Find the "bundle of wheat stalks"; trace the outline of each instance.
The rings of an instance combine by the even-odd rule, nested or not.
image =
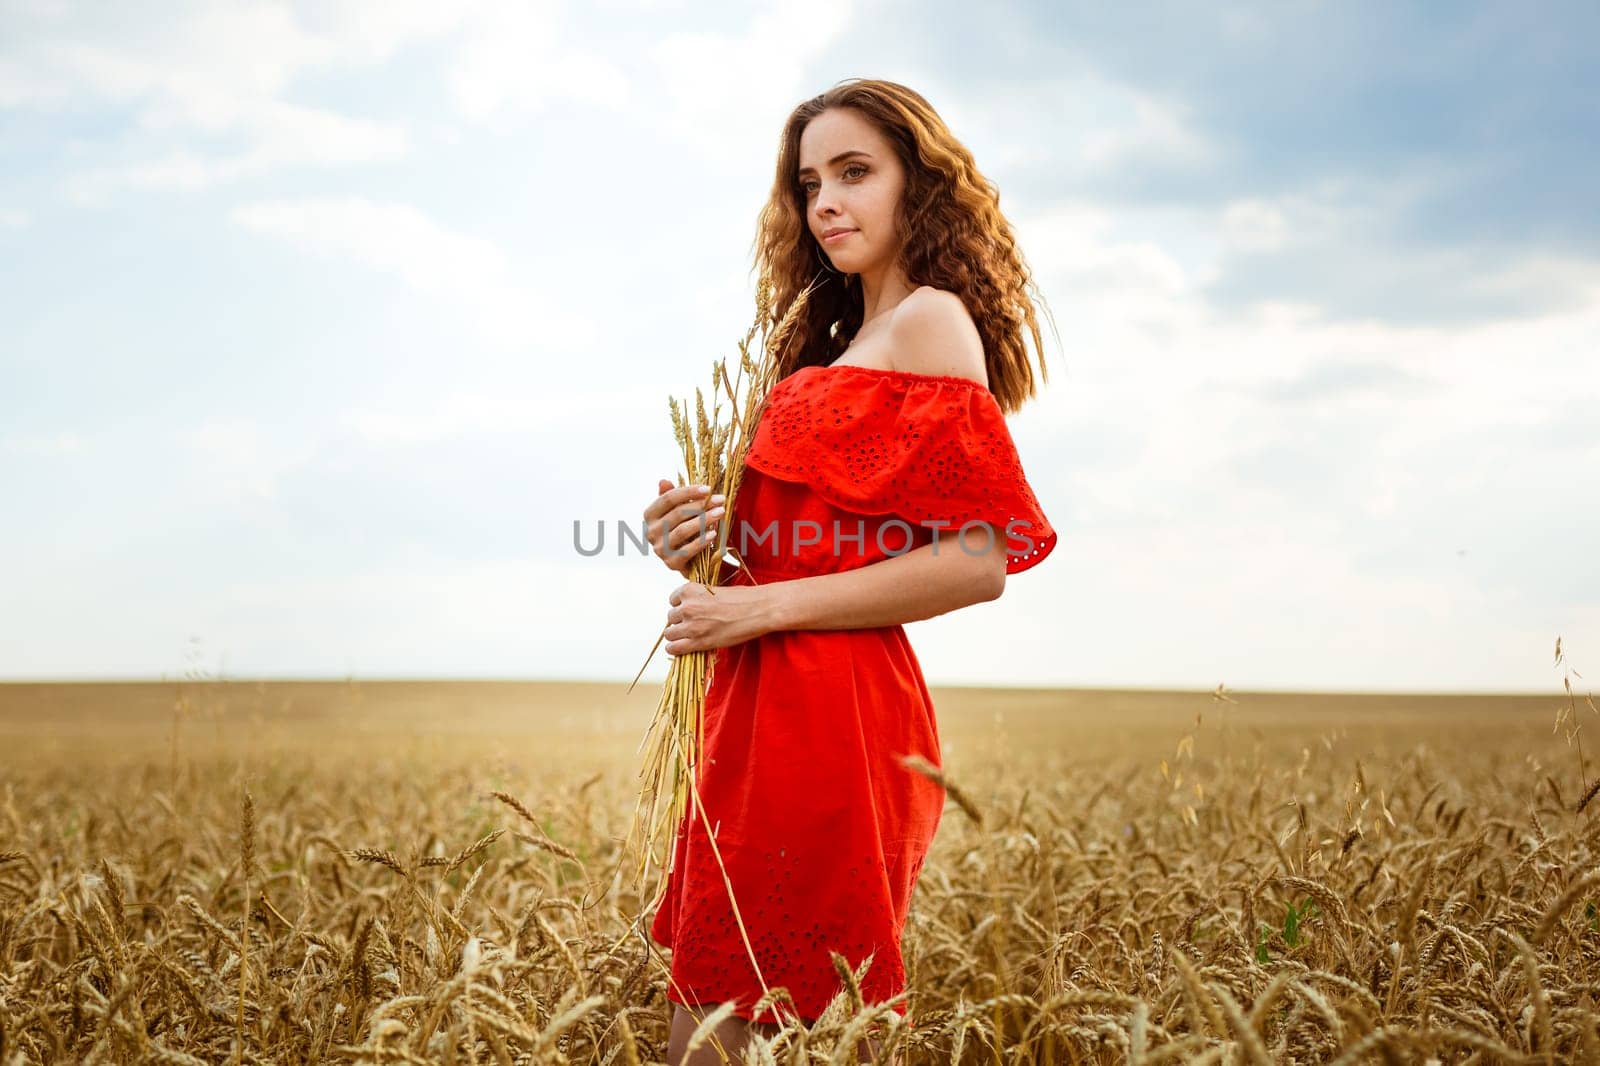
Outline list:
[[[687,401],[670,403],[675,436],[682,451],[685,471],[678,483],[710,485],[712,493],[725,495],[724,515],[732,516],[744,468],[744,457],[782,362],[781,353],[813,289],[800,291],[773,327],[773,284],[765,273],[757,284],[757,317],[739,344],[739,373],[731,379],[724,359],[715,361],[712,370],[712,405],[709,414],[703,394],[696,388],[694,423],[689,420]],[[663,897],[673,834],[691,802],[694,816],[706,821],[694,783],[703,743],[703,710],[713,652],[696,651],[674,657],[652,722],[642,745],[646,750],[639,800],[627,841],[639,845],[634,887],[654,901],[648,911]],[[731,521],[725,521],[713,545],[695,555],[685,577],[712,590],[721,580]],[[652,868],[662,876],[653,892],[647,887]],[[757,332],[763,336],[757,356],[750,354]],[[726,396],[731,408],[724,418],[721,397]],[[664,640],[664,629],[645,665]]]

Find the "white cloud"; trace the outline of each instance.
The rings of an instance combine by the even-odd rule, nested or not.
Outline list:
[[[166,188],[195,190],[288,166],[307,165],[323,166],[365,163],[400,158],[409,150],[408,136],[399,125],[351,118],[323,111],[270,102],[248,119],[254,142],[249,151],[231,155],[203,154],[185,150],[145,162],[90,171],[73,176],[66,187],[71,198],[85,204],[102,204],[112,192],[124,187]]]
[[[23,229],[31,223],[31,217],[27,212],[16,209],[0,209],[0,229]]]
[[[617,64],[573,36],[565,25],[566,4],[556,0],[529,2],[499,2],[477,5],[464,28],[448,74],[450,90],[460,112],[469,119],[482,122],[504,112],[535,111],[554,102],[578,101],[616,108],[624,106],[630,98],[629,78]]]
[[[289,10],[276,5],[230,6],[204,6],[178,17],[133,18],[101,27],[106,35],[97,39],[53,43],[49,50],[60,71],[86,90],[113,100],[146,100],[145,121],[155,128],[182,124],[215,133],[235,127],[250,104],[277,97],[300,69],[325,63],[335,55],[331,42],[302,32]]]
[[[1225,240],[1233,246],[1251,250],[1274,250],[1284,245],[1288,237],[1290,226],[1286,213],[1282,207],[1262,200],[1240,200],[1227,204],[1222,215],[1221,224]]]
[[[1578,562],[1592,516],[1551,524],[1529,506],[1600,461],[1600,432],[1584,436],[1553,426],[1556,410],[1593,410],[1600,392],[1600,279],[1586,262],[1545,257],[1506,264],[1507,284],[1563,284],[1587,295],[1573,309],[1500,321],[1423,328],[1325,320],[1313,306],[1271,305],[1231,312],[1208,305],[1198,282],[1215,264],[1181,260],[1162,246],[1124,233],[1152,228],[1134,213],[1071,205],[1017,220],[1020,239],[1059,324],[1068,368],[1013,422],[1026,467],[1048,515],[1069,523],[1057,556],[1006,593],[1015,633],[1047,632],[1057,645],[1092,649],[1072,670],[1095,683],[1196,683],[1206,677],[1296,686],[1337,685],[1356,668],[1375,686],[1426,687],[1424,667],[1438,684],[1538,684],[1543,658],[1520,658],[1576,618],[1553,602],[1542,616],[1530,601],[1511,607],[1496,568],[1507,545],[1543,543]],[[1236,206],[1211,219],[1211,237],[1194,242],[1221,257],[1237,246],[1243,212]],[[956,648],[981,645],[982,612],[933,626]],[[1121,625],[1159,656],[1107,646],[1095,637]],[[1058,603],[1080,604],[1094,631],[1059,613]],[[1580,564],[1571,581],[1572,596],[1595,587]],[[1201,616],[1212,639],[1195,642],[1189,628]],[[1391,651],[1408,640],[1415,645],[1402,660]],[[1566,433],[1559,450],[1546,438]]]
[[[458,29],[480,6],[473,3],[439,3],[434,0],[319,0],[297,6],[297,19],[315,34],[333,42],[343,61],[365,65],[385,62],[410,45],[444,36]]]
[[[210,417],[193,427],[176,431],[176,439],[192,455],[191,468],[198,481],[230,503],[246,506],[276,500],[279,483],[283,478],[311,461],[318,451],[317,441],[302,427],[274,428],[252,418],[238,417]]]
[[[81,434],[69,433],[23,434],[0,437],[0,453],[42,457],[80,454],[88,449],[87,441]]]
[[[386,19],[370,8],[362,25],[355,20],[356,5],[343,4],[323,16],[328,33],[307,32],[290,7],[278,4],[84,9],[57,16],[35,16],[30,27],[18,31],[0,59],[0,106],[53,108],[110,103],[133,109],[135,124],[113,162],[89,166],[68,180],[69,194],[82,202],[100,202],[121,186],[196,189],[286,166],[334,166],[398,158],[408,150],[408,135],[400,124],[359,117],[285,99],[297,78],[314,69],[380,61],[407,39],[447,27],[448,19],[422,16],[409,7],[394,8]]]
[[[676,135],[694,144],[699,151],[717,158],[736,156],[762,171],[770,162],[749,151],[749,145],[775,145],[782,121],[791,108],[819,88],[803,84],[803,76],[840,38],[852,24],[853,8],[842,0],[823,0],[800,7],[780,4],[767,5],[740,31],[684,30],[665,35],[649,50],[666,94],[660,103],[662,120]]]
[[[288,98],[306,74],[386,63],[409,45],[441,37],[451,42],[445,83],[461,114],[476,121],[569,99],[621,108],[631,97],[623,67],[566,30],[565,2],[432,4],[340,0],[331,4],[164,7],[138,13],[119,8],[36,14],[8,48],[0,45],[0,107],[57,107],[108,102],[133,108],[136,124],[113,162],[89,166],[69,179],[68,194],[81,203],[103,203],[120,187],[157,187],[194,190],[291,166],[340,166],[397,159],[411,150],[405,125],[309,105]]]
[[[1191,165],[1207,162],[1213,158],[1213,149],[1209,142],[1189,125],[1184,110],[1180,105],[1145,94],[1123,89],[1128,114],[1123,125],[1086,130],[1079,139],[1079,153],[1086,164],[1098,168],[1113,168],[1144,160]]]
[[[1069,70],[1018,80],[998,78],[974,86],[957,82],[934,94],[945,102],[939,109],[954,132],[973,150],[981,169],[991,176],[1026,166],[1044,167],[1065,184],[1101,171],[1137,165],[1193,167],[1215,160],[1218,150],[1190,120],[1185,102],[1166,98],[1102,75],[1083,65]]]
[[[232,221],[250,230],[282,239],[301,249],[318,254],[347,258],[396,277],[418,292],[439,298],[466,312],[474,329],[491,342],[513,347],[541,344],[588,348],[597,336],[597,325],[543,299],[533,287],[521,279],[497,244],[485,238],[451,230],[413,206],[355,198],[258,201],[233,210]]]
[[[68,87],[59,81],[47,80],[16,62],[0,57],[0,108],[39,107],[60,103],[71,95]]]
[[[523,436],[555,446],[564,431],[592,431],[596,425],[596,412],[605,411],[608,418],[618,422],[664,419],[665,398],[658,388],[633,386],[620,382],[612,387],[583,389],[563,386],[560,403],[532,411],[526,394],[509,391],[455,391],[441,397],[421,399],[407,406],[349,408],[338,415],[339,425],[369,445],[381,447],[436,443],[460,438],[490,435]]]

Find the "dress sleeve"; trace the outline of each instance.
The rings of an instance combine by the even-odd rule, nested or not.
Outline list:
[[[794,375],[775,385],[746,455],[746,464],[770,476],[804,482],[835,507],[863,515],[891,514],[948,536],[969,522],[989,523],[1007,548],[1007,574],[1022,572],[1040,563],[1054,548],[1057,536],[1029,484],[1003,414],[991,392],[981,383],[962,377],[883,373],[841,373],[822,367],[816,373]]]

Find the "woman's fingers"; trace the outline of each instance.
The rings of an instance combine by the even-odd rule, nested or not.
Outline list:
[[[720,494],[713,496],[703,495],[683,502],[671,508],[664,516],[665,527],[674,529],[685,522],[691,522],[697,519],[699,515],[713,509],[720,510],[724,508],[724,499]]]
[[[664,478],[659,484],[669,486],[660,491],[659,495],[646,506],[643,515],[647,522],[653,522],[667,515],[673,510],[687,503],[703,499],[710,494],[709,486],[689,485],[673,488]]]
[[[685,543],[665,549],[662,556],[667,566],[687,576],[691,562],[702,552],[714,544],[716,532],[712,528],[704,538],[694,538]]]
[[[643,512],[646,538],[656,555],[664,560],[669,567],[678,568],[679,562],[667,555],[668,535],[680,519],[671,516],[672,512],[695,498],[702,498],[710,493],[708,487],[696,485],[673,487],[668,479],[660,479],[658,485],[661,489],[659,495],[646,506]]]
[[[709,544],[716,535],[725,509],[719,505],[705,512],[703,517],[697,513],[686,516],[670,529],[666,539],[667,546],[679,550],[685,550],[687,546],[698,541]]]
[[[681,546],[696,537],[703,528],[711,527],[726,509],[721,494],[707,497],[703,494],[698,498],[694,498],[675,506],[663,516],[662,527],[668,531],[663,540],[664,546]]]
[[[723,495],[711,495],[709,487],[698,485],[675,487],[666,479],[659,479],[661,493],[645,508],[646,532],[656,554],[674,570],[685,571],[690,561],[702,550],[715,542],[726,509]]]

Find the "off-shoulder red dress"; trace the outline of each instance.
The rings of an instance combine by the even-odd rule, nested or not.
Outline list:
[[[828,952],[838,950],[855,968],[874,955],[861,987],[866,1004],[882,1003],[904,991],[906,980],[900,945],[913,889],[945,806],[943,788],[901,765],[899,756],[913,753],[942,766],[936,714],[918,660],[900,624],[876,628],[778,631],[719,650],[713,656],[703,719],[704,746],[696,783],[765,985],[787,987],[802,1018],[813,1021],[842,987]],[[1027,481],[998,402],[984,384],[965,378],[837,364],[803,367],[774,385],[752,440],[727,535],[747,567],[724,566],[734,584],[773,582],[861,567],[939,540],[937,551],[962,551],[954,536],[966,521],[990,522],[1006,541],[1008,575],[1039,564],[1057,540]],[[771,1023],[789,1014],[783,1007],[752,1011],[763,987],[742,938],[704,825],[690,810],[677,828],[666,892],[649,930],[659,945],[672,948],[668,999],[707,1011],[730,999],[740,1017]]]

